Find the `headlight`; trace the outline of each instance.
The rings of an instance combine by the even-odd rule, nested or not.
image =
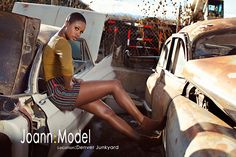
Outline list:
[[[0,120],[7,120],[12,119],[18,116],[19,115],[17,103],[18,103],[18,99],[6,97],[2,97],[1,95],[0,100]]]

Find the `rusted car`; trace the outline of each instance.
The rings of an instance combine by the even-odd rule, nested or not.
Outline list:
[[[227,19],[221,19],[198,22],[184,28],[179,32],[173,35],[165,42],[157,65],[154,73],[150,75],[146,83],[146,99],[147,103],[146,108],[151,111],[154,119],[158,120],[160,125],[163,126],[164,132],[163,140],[166,153],[166,156],[180,157],[185,156],[236,156],[236,70],[236,55],[236,38],[236,18],[231,18]]]

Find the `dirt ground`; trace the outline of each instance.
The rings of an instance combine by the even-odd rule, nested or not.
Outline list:
[[[94,149],[85,149],[79,150],[73,149],[67,150],[63,157],[164,157],[164,152],[163,145],[150,145],[149,143],[143,144],[141,145],[129,139],[125,136],[121,134],[113,129],[107,124],[96,117],[92,119],[92,120],[86,128],[85,133],[89,128],[91,132],[91,145],[94,146]],[[121,114],[118,116],[120,116],[127,121],[130,125],[136,129],[137,127],[137,123],[133,120],[131,116],[129,116],[126,114]],[[110,149],[112,150],[108,150],[108,147]],[[96,149],[99,148],[101,149]]]

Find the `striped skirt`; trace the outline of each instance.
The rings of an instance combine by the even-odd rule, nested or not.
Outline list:
[[[65,110],[73,110],[75,107],[76,99],[79,93],[80,89],[80,84],[76,82],[74,82],[73,88],[69,90],[65,89],[64,86],[64,81],[63,77],[58,77],[51,79],[47,81],[47,92],[49,96],[49,100],[60,109]]]

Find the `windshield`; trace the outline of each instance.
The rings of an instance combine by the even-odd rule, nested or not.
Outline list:
[[[202,38],[197,42],[195,50],[193,54],[193,59],[205,58],[210,57],[218,56],[231,55],[236,54],[236,32],[225,33],[224,31],[224,34],[216,34],[212,35]]]

